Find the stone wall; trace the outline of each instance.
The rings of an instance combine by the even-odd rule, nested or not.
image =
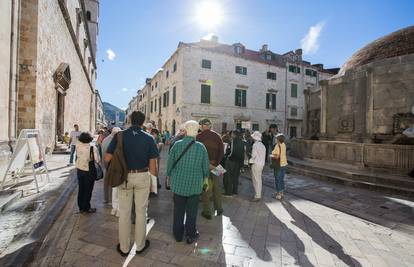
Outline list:
[[[393,170],[404,173],[414,168],[414,146],[393,145],[375,144],[356,143],[336,141],[319,141],[296,139],[294,140],[290,140],[289,146],[290,150],[290,155],[299,158],[306,158],[345,163],[368,168],[379,168]]]
[[[37,86],[36,107],[36,127],[41,130],[43,143],[44,141],[46,147],[53,148],[55,139],[57,110],[56,106],[57,100],[57,92],[53,78],[54,73],[58,67],[60,63],[66,63],[70,66],[71,82],[69,88],[66,92],[64,107],[64,130],[70,132],[75,123],[79,125],[81,131],[94,131],[95,127],[95,96],[88,82],[88,75],[92,73],[85,73],[82,64],[87,62],[79,57],[75,48],[68,28],[58,3],[58,1],[41,1],[39,5],[37,52]],[[65,1],[68,5],[68,10],[73,18],[77,7],[78,1]],[[85,31],[79,31],[79,41],[86,37]],[[87,58],[89,54],[86,48],[83,55]],[[76,23],[76,19],[72,18],[72,23]]]
[[[410,114],[414,105],[414,53],[409,55],[401,56],[370,63],[353,70],[349,70],[342,76],[337,76],[322,84],[323,106],[322,115],[323,119],[321,128],[325,130],[322,134],[329,140],[339,140],[361,142],[371,141],[376,136],[380,135],[387,139],[391,139],[394,133],[394,121],[393,116],[397,114]]]

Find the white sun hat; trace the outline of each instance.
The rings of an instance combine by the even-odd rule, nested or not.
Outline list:
[[[255,141],[261,141],[262,139],[262,135],[259,131],[255,131],[251,136]]]

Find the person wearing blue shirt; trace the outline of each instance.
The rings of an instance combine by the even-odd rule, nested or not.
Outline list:
[[[127,256],[130,250],[131,220],[132,203],[134,200],[136,217],[135,222],[135,238],[137,254],[141,253],[149,247],[150,243],[146,238],[146,229],[147,221],[146,214],[151,183],[151,175],[157,176],[157,160],[159,153],[156,145],[151,135],[142,130],[142,126],[145,120],[145,116],[142,112],[134,111],[130,116],[129,120],[132,126],[122,132],[123,142],[123,152],[128,170],[127,182],[118,186],[119,210],[119,243],[116,250],[123,256]],[[118,138],[114,137],[109,146],[105,158],[105,162],[110,162],[117,146]]]

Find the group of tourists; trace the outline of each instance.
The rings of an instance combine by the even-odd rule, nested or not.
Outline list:
[[[161,186],[159,179],[160,152],[165,144],[170,144],[168,155],[165,182],[165,187],[172,190],[174,207],[173,214],[173,236],[178,243],[184,240],[190,245],[200,237],[196,225],[200,196],[202,201],[202,216],[210,221],[215,216],[221,216],[224,211],[222,205],[222,188],[224,197],[238,196],[239,176],[246,164],[250,167],[254,191],[253,202],[259,202],[262,197],[262,172],[266,162],[270,161],[275,174],[276,192],[274,198],[283,199],[284,177],[287,165],[286,148],[283,135],[277,133],[277,125],[272,125],[263,134],[257,131],[252,133],[236,130],[220,135],[212,130],[212,123],[208,118],[198,121],[190,120],[181,125],[176,135],[163,138],[152,122],[145,124],[145,116],[142,112],[134,111],[128,119],[129,128],[123,131],[117,127],[101,130],[95,143],[89,133],[80,131],[76,124],[70,135],[71,156],[69,164],[73,163],[75,150],[76,152],[76,165],[79,185],[78,204],[81,213],[93,213],[97,210],[90,204],[94,183],[97,178],[96,171],[97,164],[102,168],[104,179],[104,203],[113,205],[111,214],[119,217],[119,243],[116,250],[123,256],[127,256],[131,248],[131,223],[135,224],[136,253],[140,254],[150,246],[150,241],[146,239],[147,213],[149,199],[151,194],[156,195]]]

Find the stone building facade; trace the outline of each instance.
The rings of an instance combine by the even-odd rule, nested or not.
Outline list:
[[[308,136],[321,141],[297,140],[291,144],[291,151],[293,155],[303,158],[321,159],[353,164],[364,167],[385,168],[405,172],[414,167],[414,138],[404,138],[401,134],[407,128],[414,127],[414,25],[392,33],[372,42],[356,52],[342,67],[338,74],[326,80],[320,82],[319,90],[309,90],[306,95],[306,103],[308,118]],[[320,122],[320,128],[316,129],[315,122]]]
[[[194,43],[180,43],[177,49],[165,63],[137,94],[138,109],[146,113],[148,120],[153,121],[159,129],[176,132],[178,125],[190,119],[198,120],[205,117],[211,119],[214,129],[219,132],[239,128],[246,128],[263,131],[272,123],[277,124],[280,131],[300,136],[302,127],[304,99],[302,95],[305,86],[316,86],[322,73],[331,77],[331,73],[320,65],[312,65],[308,62],[302,60],[301,50],[281,55],[271,52],[265,44],[260,51],[249,50],[239,43],[231,45],[222,44],[218,42],[217,37]],[[291,108],[296,108],[295,112],[287,113]],[[291,83],[295,83],[295,87],[291,90]]]
[[[102,100],[100,95],[98,91],[96,92],[96,96],[95,105],[96,103],[95,114],[96,118],[95,119],[95,128],[98,130],[103,127],[107,126],[107,124],[104,112],[104,108]]]
[[[92,46],[91,35],[98,32],[89,31],[86,14],[89,10],[85,7],[91,1],[95,3],[90,11],[94,14],[98,14],[99,3],[93,0],[13,0],[11,1],[1,1],[0,12],[2,26],[0,32],[0,48],[8,48],[1,49],[0,60],[7,63],[0,67],[5,69],[5,73],[1,72],[0,85],[1,102],[0,106],[3,111],[0,120],[3,126],[0,133],[0,144],[8,143],[16,139],[21,129],[30,128],[35,128],[40,130],[44,148],[47,152],[53,150],[55,144],[66,131],[70,131],[75,123],[84,131],[94,131],[96,123],[96,96],[97,92],[95,84],[96,74],[95,46]],[[10,149],[4,149],[6,155]],[[97,16],[93,19],[97,22]]]

